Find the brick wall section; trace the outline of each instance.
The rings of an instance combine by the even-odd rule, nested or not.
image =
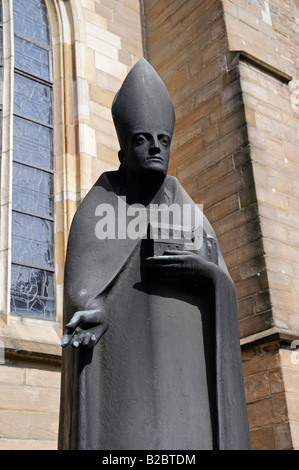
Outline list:
[[[256,194],[260,216],[273,322],[281,331],[289,330],[294,338],[298,338],[299,330],[298,310],[299,278],[298,257],[299,223],[299,162],[298,158],[299,122],[298,94],[299,84],[298,78],[299,72],[299,3],[295,0],[279,0],[248,2],[244,0],[223,0],[228,42],[230,51],[244,51],[254,57],[256,65],[240,63],[240,76],[247,123]],[[298,363],[294,365],[290,359],[292,353],[283,344],[276,355],[276,359],[280,364],[280,369],[273,373],[276,378],[276,390],[280,395],[280,399],[253,402],[248,406],[249,416],[254,411],[260,422],[251,422],[254,447],[261,448],[265,445],[269,448],[299,448],[298,399]],[[267,412],[274,409],[274,404],[279,404],[285,411],[268,420],[267,426],[265,421]],[[255,364],[267,374],[267,356],[260,355],[255,360]],[[259,60],[266,66],[267,71],[258,65]],[[287,75],[292,79],[288,85],[284,79]],[[272,67],[277,68],[275,77],[271,72]],[[278,428],[278,419],[283,420]],[[254,367],[251,376],[254,380]]]
[[[240,68],[241,82],[251,150],[251,156],[258,203],[268,279],[271,299],[274,324],[282,329],[299,331],[299,296],[298,285],[299,261],[298,257],[299,241],[299,199],[298,120],[294,115],[291,104],[289,86],[278,79],[252,65],[241,63]]]
[[[297,0],[257,0],[249,2],[248,0],[223,0],[223,5],[228,36],[228,41],[230,50],[245,51],[253,56],[274,67],[287,73],[296,78],[298,76],[299,64],[298,52],[299,46],[299,5]]]
[[[178,178],[195,202],[203,204],[204,211],[216,231],[224,257],[236,286],[240,324],[240,333],[242,337],[271,326],[271,314],[264,260],[262,256],[263,250],[248,141],[246,121],[240,83],[238,65],[229,66],[228,47],[222,5],[222,1],[204,1],[199,3],[191,0],[187,2],[157,2],[145,1],[146,42],[148,58],[166,83],[173,100],[177,118],[174,135],[170,163],[170,172]]]
[[[290,435],[287,422],[287,413],[283,382],[282,380],[279,356],[279,345],[275,342],[269,344],[257,346],[247,351],[243,352],[243,362],[245,390],[246,395],[248,415],[251,432],[252,445],[255,450],[263,450],[276,449],[280,446],[287,449],[291,448]],[[284,444],[276,444],[276,435],[280,435],[283,427]]]
[[[279,342],[274,342],[258,345],[243,351],[243,365],[245,389],[249,422],[251,433],[252,447],[256,450],[282,450],[298,448],[299,415],[298,408],[299,403],[298,382],[299,363],[297,359],[292,358],[293,351],[285,344],[282,348]]]
[[[45,363],[40,364],[28,361],[7,359],[5,365],[0,365],[0,449],[5,450],[55,450],[57,446],[57,440],[59,413],[60,369],[59,365],[50,366]]]
[[[296,344],[298,348],[298,340],[296,340],[286,347],[280,349],[279,353],[282,370],[282,374],[286,399],[288,412],[289,425],[292,441],[292,448],[299,450],[299,352],[295,350]]]

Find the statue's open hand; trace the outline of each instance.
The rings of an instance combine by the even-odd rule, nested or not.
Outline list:
[[[66,330],[62,339],[61,345],[64,347],[70,344],[75,348],[82,346],[86,346],[90,348],[94,347],[102,336],[106,331],[108,327],[107,314],[102,308],[101,310],[91,310],[77,311],[73,316],[69,323],[66,326]]]
[[[216,273],[219,268],[213,263],[206,260],[196,253],[185,251],[167,251],[161,256],[156,256],[147,258],[146,262],[148,270],[156,279],[182,283],[192,281],[198,281],[201,279],[213,279]]]

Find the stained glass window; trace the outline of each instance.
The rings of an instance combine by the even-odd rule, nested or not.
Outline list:
[[[44,0],[14,0],[13,7],[15,60],[14,69],[14,103],[13,152],[12,239],[12,259],[11,312],[19,315],[32,316],[45,319],[54,319],[54,269],[53,166],[52,88],[51,40],[46,8]]]

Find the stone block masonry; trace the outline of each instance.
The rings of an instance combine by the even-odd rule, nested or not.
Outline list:
[[[57,446],[57,439],[59,414],[60,380],[60,367],[58,361],[28,361],[28,358],[11,356],[7,353],[5,363],[0,367],[0,450],[55,450]]]
[[[249,116],[248,123],[248,132],[251,145],[251,157],[261,224],[261,232],[266,243],[264,247],[265,257],[274,323],[282,329],[298,330],[298,306],[299,300],[296,275],[298,263],[299,233],[299,201],[297,191],[299,184],[299,162],[295,150],[298,146],[298,120],[294,115],[291,104],[289,88],[287,84],[254,66],[240,62],[241,83],[245,108],[245,114]]]

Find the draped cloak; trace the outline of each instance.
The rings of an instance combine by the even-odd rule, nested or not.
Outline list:
[[[250,449],[250,442],[241,361],[235,289],[218,246],[219,278],[192,285],[173,285],[159,282],[147,276],[144,261],[147,254],[143,239],[98,239],[95,235],[96,209],[99,204],[111,204],[117,210],[119,198],[125,194],[123,178],[120,171],[103,173],[77,209],[70,231],[65,268],[64,301],[64,327],[76,311],[96,308],[97,304],[105,306],[108,316],[109,328],[92,351],[83,346],[77,350],[69,346],[63,349],[59,443],[59,449],[135,450],[153,450]],[[195,204],[174,177],[167,176],[164,182],[164,202],[182,204]],[[208,234],[216,239],[214,231],[204,215],[202,225]]]

